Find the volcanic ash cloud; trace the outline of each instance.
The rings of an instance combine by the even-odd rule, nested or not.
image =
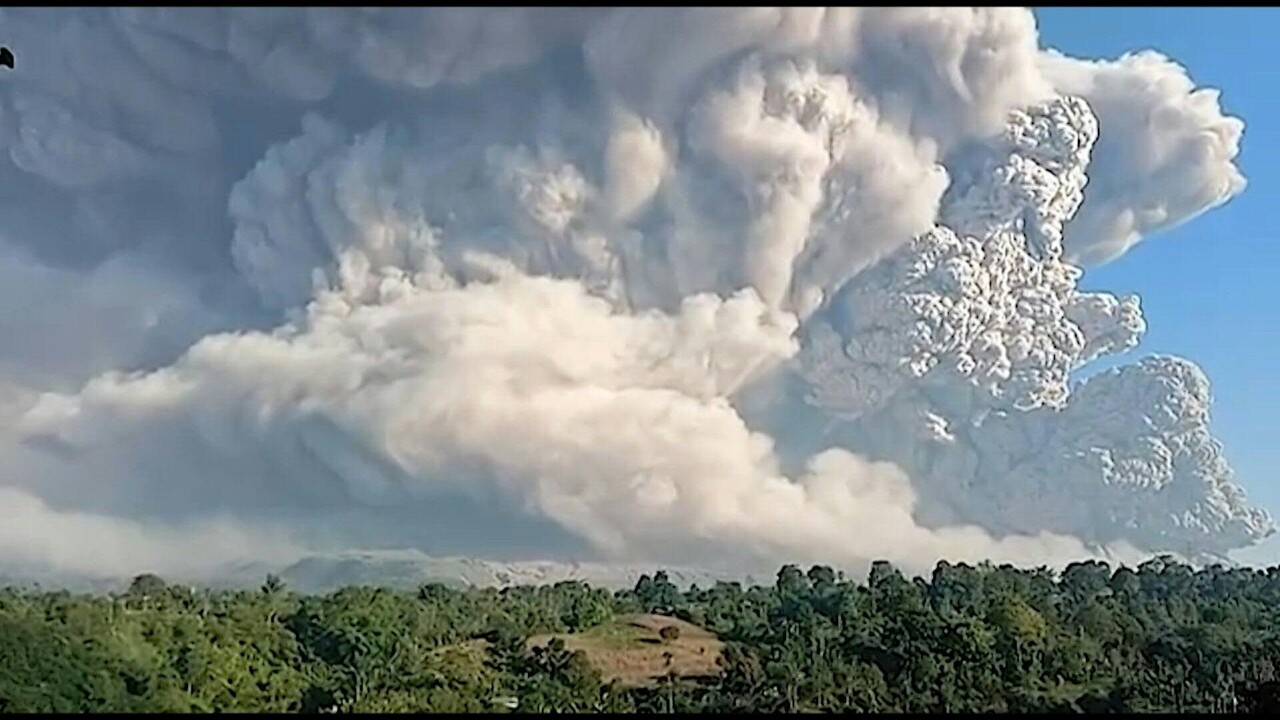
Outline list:
[[[1112,61],[1074,60],[1038,46],[1032,13],[1014,8],[410,9],[147,9],[3,10],[5,40],[25,62],[0,85],[0,162],[13,181],[0,190],[0,276],[28,278],[0,286],[4,328],[25,345],[0,351],[0,559],[8,565],[122,573],[159,567],[199,572],[270,546],[275,554],[367,547],[751,567],[796,560],[859,567],[879,557],[924,570],[939,558],[1037,563],[1161,552],[1221,554],[1269,534],[1271,518],[1247,502],[1208,427],[1208,381],[1190,360],[1153,357],[1072,383],[1090,361],[1136,348],[1146,328],[1138,298],[1078,290],[1082,264],[1110,260],[1149,234],[1224,203],[1245,187],[1234,162],[1243,125],[1171,60],[1149,52]]]

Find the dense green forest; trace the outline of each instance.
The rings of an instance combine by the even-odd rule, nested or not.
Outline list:
[[[907,578],[885,562],[875,564],[866,582],[852,582],[827,567],[783,567],[772,587],[743,587],[733,582],[681,591],[660,572],[616,594],[575,582],[540,587],[458,590],[430,584],[413,593],[355,586],[322,596],[295,595],[271,576],[259,591],[208,591],[167,584],[156,576],[140,576],[126,592],[106,597],[14,589],[0,590],[0,712],[99,711],[271,711],[276,712],[543,711],[916,711],[1235,712],[1273,710],[1280,664],[1280,569],[1195,568],[1160,558],[1133,569],[1081,562],[1056,573],[1046,569],[939,564],[929,578]],[[572,640],[625,616],[644,613],[676,617],[716,638],[715,671],[687,677],[672,670],[648,683],[607,682],[587,652],[571,650]],[[680,642],[678,630],[663,630],[659,644]]]

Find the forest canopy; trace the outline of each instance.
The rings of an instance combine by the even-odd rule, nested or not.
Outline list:
[[[827,567],[782,567],[772,587],[720,582],[711,587],[677,588],[663,571],[642,577],[633,589],[611,592],[579,583],[460,590],[433,583],[411,592],[352,586],[326,595],[297,595],[272,575],[256,590],[206,590],[167,583],[157,575],[140,575],[126,591],[104,596],[8,587],[0,592],[0,712],[498,712],[893,711],[922,712],[1232,712],[1273,710],[1280,665],[1280,568],[1194,568],[1162,557],[1128,569],[1094,561],[1070,565],[1063,571],[940,562],[929,577],[908,578],[887,562],[876,563],[863,583]],[[631,646],[666,660],[651,682],[620,681],[600,659],[623,657]],[[680,674],[681,643],[704,641],[694,651],[715,671]],[[651,637],[623,636],[621,618],[668,619]]]

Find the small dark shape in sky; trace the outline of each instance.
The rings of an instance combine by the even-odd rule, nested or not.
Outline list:
[[[14,58],[13,54],[8,47],[0,46],[0,64],[13,70],[14,66]]]

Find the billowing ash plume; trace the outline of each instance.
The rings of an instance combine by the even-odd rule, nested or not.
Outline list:
[[[1208,428],[1208,381],[1190,361],[1157,357],[1070,384],[1089,361],[1136,347],[1145,326],[1137,298],[1079,291],[1080,263],[1113,258],[1144,236],[1224,202],[1244,187],[1233,161],[1242,127],[1174,63],[1150,52],[1110,62],[1075,61],[1038,48],[1032,14],[1020,9],[312,9],[3,10],[0,38],[25,60],[0,86],[0,137],[6,181],[0,196],[0,330],[20,341],[0,350],[0,566],[52,567],[79,574],[179,567],[192,574],[268,547],[282,557],[317,549],[413,547],[431,552],[757,567],[783,560],[857,566],[881,556],[919,570],[941,557],[1054,563],[1095,554],[1222,553],[1270,533],[1270,517],[1247,504]]]
[[[939,225],[848,282],[825,315],[810,322],[800,370],[810,384],[809,402],[850,422],[836,431],[847,446],[897,461],[926,492],[920,513],[977,522],[1009,532],[1049,529],[1103,545],[1123,538],[1146,548],[1223,552],[1268,534],[1271,519],[1246,503],[1207,428],[1208,381],[1192,362],[1173,358],[1152,358],[1088,380],[1072,393],[1068,375],[1093,359],[1134,348],[1145,329],[1137,298],[1077,291],[1078,268],[1063,262],[1063,225],[1080,206],[1090,152],[1098,127],[1084,101],[1065,98],[1014,113],[1000,141],[987,145],[972,184],[957,177],[944,201]]]

